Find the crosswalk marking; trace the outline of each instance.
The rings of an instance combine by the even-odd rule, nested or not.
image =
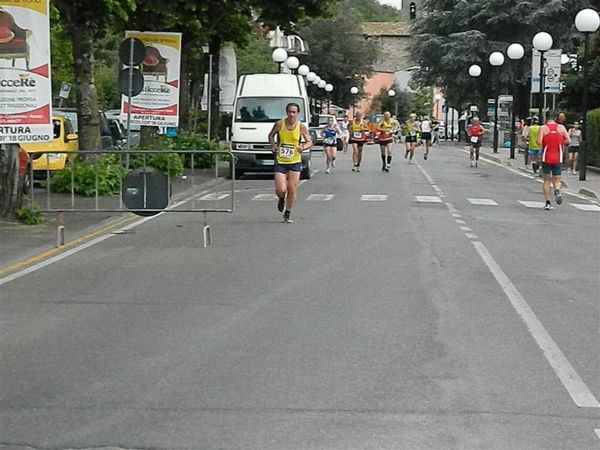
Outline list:
[[[519,201],[519,203],[529,208],[543,208],[545,204],[544,202],[530,201]]]
[[[307,197],[307,201],[329,201],[333,199],[334,195],[332,194],[311,194]]]
[[[223,193],[210,193],[204,195],[199,198],[199,200],[204,201],[216,201],[221,200],[227,198],[231,194]]]
[[[416,195],[418,196],[415,196],[417,202],[430,203],[442,203],[442,199],[440,197],[436,196],[422,196]]]
[[[481,198],[467,198],[467,199],[471,204],[478,205],[494,206],[498,206],[498,203],[491,199]]]
[[[571,203],[572,206],[578,209],[586,211],[591,211],[600,212],[600,206],[591,204],[577,204]]]
[[[378,202],[387,201],[388,199],[388,195],[384,194],[364,194],[362,195],[361,196],[361,201],[374,202]]]
[[[258,194],[254,196],[251,200],[260,201],[273,201],[277,200],[277,198],[276,194],[272,193],[265,193],[261,194]]]

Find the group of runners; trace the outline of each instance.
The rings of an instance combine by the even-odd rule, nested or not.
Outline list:
[[[297,187],[302,169],[302,152],[310,149],[313,143],[306,126],[298,120],[299,104],[289,103],[286,107],[286,118],[276,122],[269,134],[269,140],[275,160],[274,169],[275,189],[278,199],[277,206],[279,211],[283,213],[283,222],[291,223],[291,212],[295,201]],[[526,135],[528,140],[533,171],[537,172],[540,163],[544,180],[543,187],[545,201],[544,209],[549,210],[553,208],[550,200],[552,188],[557,205],[562,203],[561,186],[561,169],[563,158],[563,149],[578,141],[577,127],[568,132],[561,122],[565,118],[558,114],[549,113],[546,125],[539,126],[533,117]],[[407,120],[401,125],[389,112],[385,112],[382,121],[377,125],[378,137],[383,172],[390,172],[395,137],[399,133],[405,138],[405,157],[411,165],[418,140],[424,141],[424,160],[428,159],[432,136],[432,123],[427,117],[418,122],[415,114],[410,114]],[[340,125],[331,117],[322,132],[326,162],[326,173],[330,173],[334,170],[337,156],[337,140],[339,136],[344,142],[344,152],[350,144],[352,151],[353,172],[360,172],[364,144],[371,140],[371,131],[359,111],[350,122],[346,116]],[[486,131],[476,116],[466,128],[470,143],[470,167],[477,167],[482,139]],[[570,157],[573,172],[576,168],[576,156]]]

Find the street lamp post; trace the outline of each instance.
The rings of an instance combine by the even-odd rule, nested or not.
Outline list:
[[[396,93],[394,89],[390,89],[387,93],[390,98],[394,98],[394,114],[397,118],[398,112],[398,101],[396,97]]]
[[[494,95],[495,113],[494,111],[494,122],[493,145],[493,153],[498,153],[498,92],[495,92]],[[501,66],[504,62],[504,55],[500,52],[493,52],[489,57],[489,62],[491,66],[497,67]]]
[[[327,106],[328,114],[331,114],[330,110],[331,104],[331,94],[330,94],[333,90],[334,88],[332,84],[327,83],[325,86],[325,90],[328,94],[328,101]]]
[[[590,34],[598,30],[600,26],[600,16],[594,9],[583,9],[576,14],[575,23],[576,29],[584,34],[584,49],[583,72],[583,96],[582,100],[583,118],[582,130],[580,148],[580,164],[579,181],[586,181],[587,151],[587,120],[588,98],[588,67],[589,38]]]
[[[278,64],[279,66],[279,72],[281,72],[282,66],[282,65],[286,60],[288,57],[287,51],[285,49],[281,48],[277,48],[273,50],[272,55],[272,60]]]
[[[545,123],[543,100],[545,97],[545,84],[544,61],[544,53],[552,48],[553,41],[552,37],[549,33],[543,32],[539,32],[534,37],[532,42],[533,46],[540,54],[540,66],[539,79],[540,77],[539,88],[540,95],[539,98],[539,113],[538,111],[539,119],[541,124]]]
[[[298,68],[300,64],[298,58],[294,56],[291,56],[287,58],[285,62],[286,66],[290,69],[291,73],[294,74],[296,69],[298,69]]]
[[[511,127],[511,136],[510,159],[515,159],[516,128],[515,120],[516,118],[516,106],[518,87],[518,62],[524,55],[524,49],[522,45],[517,43],[513,43],[508,47],[507,52],[508,58],[515,62],[513,64],[514,70],[513,74],[514,76],[512,108]]]
[[[356,93],[357,95],[359,91],[357,87],[356,86],[352,86],[350,89],[350,91],[353,97],[352,101],[353,103],[353,118],[354,120],[355,113]]]
[[[298,74],[302,76],[307,77],[310,72],[310,67],[304,64],[298,67]]]

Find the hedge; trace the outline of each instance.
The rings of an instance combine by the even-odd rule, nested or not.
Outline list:
[[[600,167],[600,108],[589,111],[587,115],[587,155],[587,164],[596,167]]]

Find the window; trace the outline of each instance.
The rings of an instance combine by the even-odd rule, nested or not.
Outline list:
[[[304,110],[304,103],[301,98],[283,98],[279,97],[275,98],[269,97],[242,97],[237,99],[236,110],[236,121],[253,123],[254,122],[273,122],[286,117],[286,106],[290,103],[295,103],[299,105],[300,109],[298,119],[302,122],[306,122],[306,114]]]

